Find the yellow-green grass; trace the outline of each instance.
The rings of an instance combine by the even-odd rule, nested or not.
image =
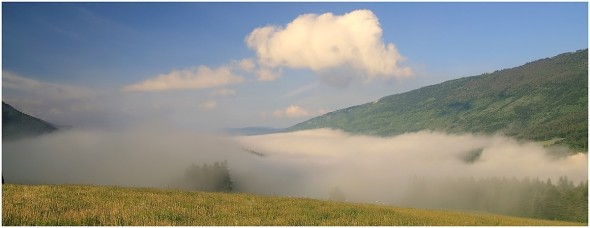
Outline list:
[[[402,208],[365,204],[348,203],[296,198],[252,195],[239,193],[214,193],[136,188],[67,185],[42,185],[38,186],[6,184],[3,188],[2,197],[2,225],[153,225],[253,225],[280,225],[284,226],[299,225],[336,225],[340,226],[351,225],[531,225],[587,225],[578,223],[530,219],[484,214],[473,214],[458,212]]]

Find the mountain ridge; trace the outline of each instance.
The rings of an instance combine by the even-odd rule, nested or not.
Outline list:
[[[27,137],[36,136],[43,134],[52,132],[58,130],[58,128],[47,122],[38,118],[29,115],[21,112],[3,101],[2,104],[2,140],[15,140]]]
[[[490,134],[498,132],[521,139],[539,141],[562,138],[558,143],[565,144],[576,150],[587,150],[588,76],[588,48],[530,62],[520,66],[474,76],[459,78],[401,93],[383,97],[376,101],[341,109],[310,119],[287,128],[284,132],[322,128],[331,128],[343,130],[351,133],[384,136],[391,136],[423,130],[434,130],[452,133],[481,133]]]

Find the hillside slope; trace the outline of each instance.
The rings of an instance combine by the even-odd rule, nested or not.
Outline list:
[[[2,102],[2,140],[14,140],[19,139],[25,137],[35,136],[55,131],[57,128],[50,124],[42,120],[23,113],[4,102]]]
[[[139,226],[202,225],[213,226],[230,225],[234,226],[243,225],[255,226],[270,225],[292,226],[299,225],[311,226],[316,225],[354,225],[358,226],[371,225],[509,225],[547,226],[564,225],[573,226],[586,224],[578,223],[530,219],[484,214],[478,214],[432,210],[413,209],[364,204],[357,204],[318,200],[283,197],[259,196],[248,194],[211,193],[135,188],[59,185],[31,186],[30,185],[3,185],[2,198],[2,225],[28,226],[33,225],[78,225]]]
[[[499,132],[518,138],[538,141],[562,138],[559,143],[569,145],[572,149],[586,151],[587,139],[588,87],[588,49],[535,61],[518,67],[480,75],[453,80],[403,93],[384,97],[375,102],[351,107],[329,113],[292,126],[285,131],[321,128],[335,128],[354,133],[387,136],[428,129],[456,133],[460,132],[489,133]]]

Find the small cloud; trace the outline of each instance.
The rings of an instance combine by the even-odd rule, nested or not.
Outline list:
[[[317,115],[322,115],[328,112],[326,109],[320,109],[316,111],[308,110],[299,106],[295,105],[291,105],[285,109],[276,110],[272,112],[272,116],[277,117],[297,118],[306,117]],[[266,113],[262,113],[262,114],[265,118],[267,115]]]
[[[375,14],[369,10],[357,10],[343,15],[334,15],[330,13],[320,14],[305,14],[298,17],[284,27],[270,25],[254,29],[245,39],[247,46],[256,52],[260,68],[275,68],[284,66],[292,68],[299,68],[310,69],[320,74],[337,68],[346,67],[358,71],[357,76],[362,76],[368,80],[379,79],[400,78],[412,76],[412,69],[401,65],[404,60],[393,43],[384,43],[382,35],[382,29]],[[258,76],[260,81],[277,79],[265,71],[260,72]]]
[[[78,125],[87,124],[94,121],[94,117],[101,114],[95,114],[104,110],[102,100],[110,95],[106,92],[86,87],[74,85],[67,85],[38,80],[21,76],[11,72],[2,71],[2,97],[4,101],[23,112],[49,122],[57,124]],[[37,76],[37,78],[43,78],[43,76]],[[110,104],[110,108],[114,104]],[[79,120],[84,119],[84,121]]]
[[[232,89],[224,88],[217,90],[212,93],[213,96],[220,97],[231,97],[236,95],[236,91]]]
[[[297,118],[310,116],[312,113],[305,109],[299,106],[294,105],[290,105],[289,107],[283,110],[275,110],[272,114],[273,116],[278,117]]]
[[[279,68],[279,71],[274,71],[270,68],[263,67],[263,68],[258,69],[256,72],[256,74],[258,81],[271,81],[275,80],[282,75],[282,72]]]
[[[213,100],[209,100],[211,101],[207,101],[200,104],[199,105],[198,107],[202,109],[209,110],[215,109],[217,106],[217,102]]]
[[[256,67],[256,65],[253,59],[249,58],[245,58],[247,59],[243,59],[237,63],[237,64],[241,70],[248,72],[253,72]]]
[[[240,83],[244,81],[243,77],[233,74],[230,67],[224,66],[215,69],[211,69],[206,66],[200,66],[197,68],[182,70],[175,70],[167,74],[161,74],[155,77],[136,84],[129,85],[124,87],[123,91],[127,92],[136,91],[147,91],[151,92],[155,91],[176,90],[198,89],[218,87],[233,84]]]
[[[304,93],[313,89],[317,87],[320,84],[317,82],[309,84],[308,84],[293,90],[281,96],[283,98],[288,98]]]
[[[22,77],[10,72],[2,71],[2,88],[5,89],[29,94],[33,94],[42,99],[69,100],[76,100],[84,98],[94,97],[100,94],[90,89],[77,86],[55,84]]]

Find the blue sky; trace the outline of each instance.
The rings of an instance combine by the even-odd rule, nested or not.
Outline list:
[[[254,126],[286,127],[325,112],[372,101],[381,97],[460,77],[470,76],[516,66],[538,59],[587,48],[588,42],[588,3],[226,3],[6,3],[2,3],[2,48],[3,100],[29,113],[58,124],[81,126],[100,126],[155,122],[193,129]],[[356,23],[370,23],[359,27],[369,32],[381,30],[375,37],[361,34],[352,29]],[[349,49],[359,51],[364,55],[333,56],[330,50],[340,53]],[[253,32],[258,28],[266,28],[271,33]],[[361,22],[366,18],[377,19],[378,23]],[[306,21],[300,15],[316,14]],[[360,9],[366,10],[352,16],[347,14]],[[299,27],[287,25],[297,19]],[[319,18],[324,13],[331,13],[331,17]],[[319,59],[307,59],[301,56],[315,56]],[[299,47],[305,41],[312,44]]]

